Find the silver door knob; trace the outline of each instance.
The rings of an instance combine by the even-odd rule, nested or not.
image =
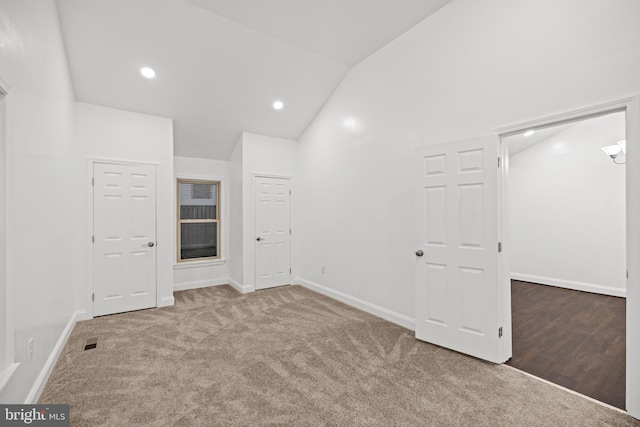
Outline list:
[[[260,237],[257,237],[256,240],[259,241],[264,240]]]
[[[155,245],[155,243],[153,242],[148,242],[147,246],[150,247],[154,247]]]
[[[416,256],[421,257],[425,254],[424,253],[422,250],[417,250],[415,253]]]

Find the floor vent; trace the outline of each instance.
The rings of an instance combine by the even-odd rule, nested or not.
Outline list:
[[[97,338],[90,338],[88,339],[87,339],[84,346],[84,350],[87,351],[85,350],[95,349],[97,346]]]

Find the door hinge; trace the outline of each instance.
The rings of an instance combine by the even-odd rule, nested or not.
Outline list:
[[[501,159],[502,158],[498,157],[498,168],[500,168],[501,164]]]
[[[499,327],[498,332],[498,337],[501,338],[503,334],[503,328],[501,327]]]
[[[92,302],[94,302],[95,294],[92,294]]]
[[[290,267],[290,275],[292,273],[292,269]]]
[[[95,241],[95,237],[96,236],[92,235],[92,243],[96,242]]]
[[[94,179],[92,176],[91,185],[94,186]]]
[[[291,236],[292,232],[291,228],[290,227],[290,231],[289,229],[290,233]]]
[[[498,242],[498,251],[499,253],[502,252],[502,242]]]
[[[292,195],[292,190],[289,190],[289,195]]]

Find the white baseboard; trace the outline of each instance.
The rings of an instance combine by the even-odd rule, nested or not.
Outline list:
[[[244,294],[247,293],[254,291],[253,287],[250,285],[243,285],[231,278],[228,278],[228,284],[230,284],[234,289],[240,293]]]
[[[621,288],[608,287],[594,284],[553,278],[516,273],[511,273],[511,279],[521,281],[535,283],[552,286],[569,289],[594,293],[606,295],[626,298],[626,290]]]
[[[360,299],[315,283],[301,278],[293,278],[293,284],[297,284],[339,301],[356,308],[411,330],[415,330],[415,320],[407,316],[395,312]]]
[[[87,311],[88,310],[78,310],[80,311],[76,311],[76,322],[81,321],[92,319],[92,318]]]
[[[9,384],[13,375],[16,371],[20,364],[21,363],[13,363],[10,365],[4,370],[0,372],[0,392],[2,392],[7,385],[8,384]]]
[[[172,296],[163,297],[158,304],[157,307],[164,307],[171,306],[175,305],[175,299],[172,294]]]
[[[67,341],[79,317],[86,315],[87,312],[79,311],[74,313],[63,331],[36,380],[25,400],[23,404],[36,404],[46,384]]]
[[[179,291],[195,289],[223,285],[229,283],[229,277],[224,277],[222,278],[188,282],[182,283],[174,284],[173,289],[175,291]]]

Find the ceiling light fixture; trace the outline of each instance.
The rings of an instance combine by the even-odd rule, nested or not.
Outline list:
[[[273,107],[275,110],[279,110],[283,109],[284,105],[283,102],[278,100],[273,103]]]
[[[624,164],[627,162],[617,162],[616,160],[617,156],[621,153],[626,154],[626,140],[622,140],[613,145],[608,146],[601,148],[612,160],[616,164]]]
[[[626,154],[626,140],[621,140],[616,143],[616,144],[620,146],[622,150],[623,154]]]
[[[141,67],[140,73],[146,78],[150,79],[154,77],[155,77],[155,71],[152,69],[148,67],[143,67],[142,69]]]
[[[536,132],[532,129],[527,131],[523,134],[524,137],[528,137],[534,134]]]

